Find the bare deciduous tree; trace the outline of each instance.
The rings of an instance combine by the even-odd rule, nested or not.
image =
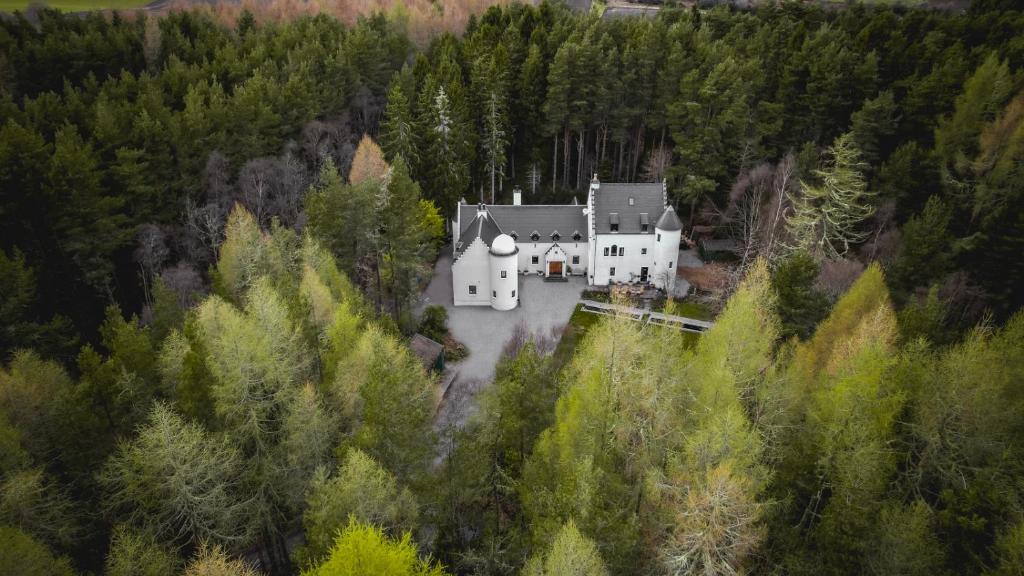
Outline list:
[[[652,150],[645,163],[642,172],[643,179],[647,182],[659,182],[663,181],[670,166],[672,161],[672,153],[670,149],[662,145],[657,147]]]
[[[152,284],[159,273],[170,252],[167,243],[166,234],[158,224],[145,224],[139,229],[136,249],[134,253],[134,258],[140,268],[140,274],[142,281],[145,301],[152,305]]]

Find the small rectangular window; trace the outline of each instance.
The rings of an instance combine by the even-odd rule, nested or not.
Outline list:
[[[496,299],[496,291],[492,291],[492,297],[495,297]]]
[[[513,298],[514,297],[516,296],[516,290],[512,290],[511,294]]]
[[[624,256],[624,247],[620,247],[619,250],[619,256]]]
[[[534,264],[538,264],[539,260],[538,259],[539,257],[535,255],[533,257],[532,255],[531,263]]]
[[[603,252],[604,256],[609,256],[609,248],[607,247],[605,247]]]
[[[579,257],[578,255],[572,257],[572,264],[577,265],[579,264]]]
[[[617,232],[619,229],[617,222],[616,224],[611,224],[610,227],[610,231],[613,232]]]
[[[507,278],[507,271],[503,270],[501,272],[501,278]]]
[[[673,263],[671,260],[669,264],[669,269],[671,270],[673,267]]]
[[[661,238],[660,232],[658,235],[657,233],[657,241],[660,242]]]
[[[469,288],[469,293],[470,295],[474,295],[477,294],[477,286],[475,285],[470,285]]]
[[[648,232],[648,224],[642,224],[641,227],[641,231],[644,232]]]
[[[642,248],[642,255],[646,255],[647,253],[647,248]]]
[[[615,275],[615,267],[611,267],[610,270],[610,275],[613,276]]]

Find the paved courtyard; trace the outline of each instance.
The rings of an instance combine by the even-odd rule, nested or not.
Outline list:
[[[417,307],[417,313],[428,305],[441,304],[449,311],[448,327],[452,335],[469,348],[469,356],[463,361],[450,366],[459,372],[451,385],[441,408],[440,420],[454,419],[459,422],[472,411],[471,399],[479,389],[493,381],[496,366],[504,346],[512,337],[518,325],[522,324],[527,332],[545,336],[567,324],[586,284],[584,277],[573,277],[567,282],[548,282],[537,276],[519,276],[520,305],[512,311],[497,311],[485,306],[453,306],[451,256],[449,252],[440,257],[435,266],[434,275],[426,291],[421,295]]]

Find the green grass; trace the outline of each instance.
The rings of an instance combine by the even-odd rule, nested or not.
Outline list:
[[[676,305],[675,315],[677,315],[700,320],[709,321],[713,320],[713,314],[704,306],[695,302],[683,302]]]
[[[124,9],[139,8],[148,4],[150,0],[49,0],[39,5],[67,12],[112,9]],[[24,0],[0,0],[0,12],[25,11],[31,3]]]
[[[588,330],[600,320],[603,316],[582,311],[582,304],[577,304],[566,328],[553,354],[555,365],[560,369],[568,364]]]

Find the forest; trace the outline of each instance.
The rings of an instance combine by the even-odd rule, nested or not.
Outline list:
[[[328,14],[270,18],[244,9],[229,23],[204,10],[174,10],[158,17],[129,13],[64,14],[44,8],[0,17],[0,567],[13,574],[46,575],[518,574],[531,576],[630,574],[1024,574],[1024,73],[1024,12],[1013,0],[978,0],[963,12],[852,3],[839,9],[798,2],[766,2],[753,9],[665,6],[655,18],[605,18],[547,1],[491,6],[455,31],[424,35],[398,10],[344,22]],[[730,239],[740,245],[711,330],[696,338],[610,316],[591,325],[568,349],[546,336],[525,334],[510,343],[465,425],[437,425],[437,381],[408,349],[408,337],[419,329],[415,303],[447,238],[457,202],[509,203],[517,186],[531,204],[582,200],[593,177],[610,182],[663,182],[688,234]]]

